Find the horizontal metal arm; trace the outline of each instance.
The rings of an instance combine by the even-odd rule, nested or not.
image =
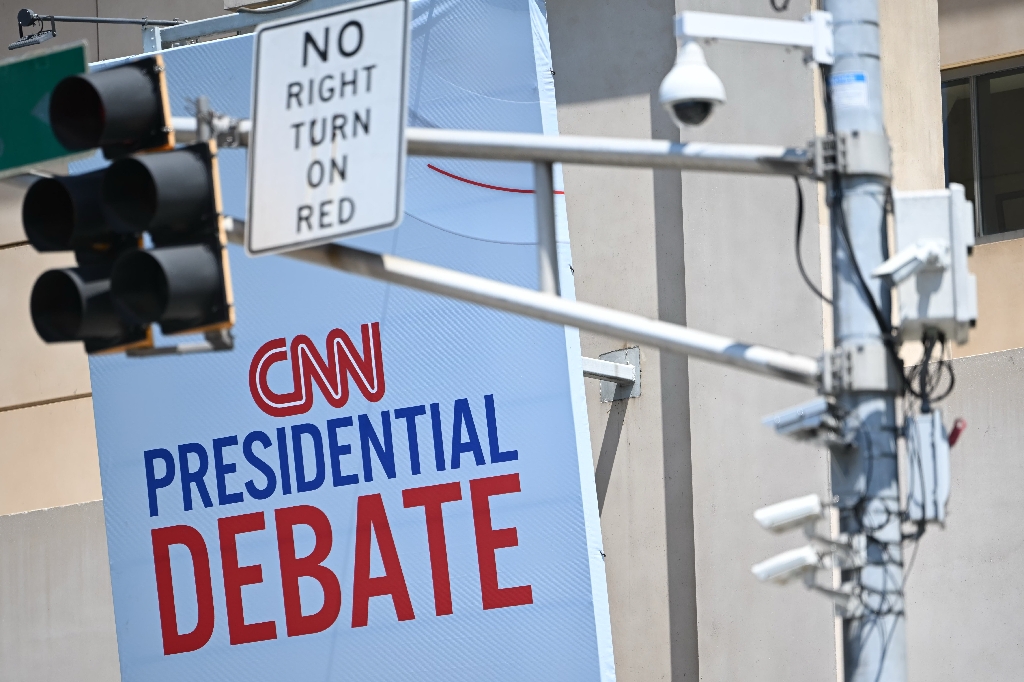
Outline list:
[[[813,175],[813,157],[808,149],[777,146],[705,143],[692,142],[684,143],[656,140],[533,134],[484,131],[406,128],[408,155],[524,161],[543,161],[576,164],[607,165],[764,174]]]
[[[575,136],[554,136],[540,134],[418,128],[406,128],[407,150],[408,155],[516,161],[661,168],[729,172],[814,176],[814,161],[811,149],[776,146],[705,143],[676,143],[671,141]],[[248,146],[251,122],[216,115],[210,123],[221,144],[223,135],[230,135],[234,146]],[[178,140],[187,143],[194,140],[196,129],[195,117],[173,117],[173,125]]]
[[[185,20],[179,19],[166,20],[123,18],[76,16],[54,15],[41,15],[29,10],[26,19],[32,19],[31,23],[23,23],[22,26],[29,26],[37,22],[80,23],[111,24],[121,24],[149,26],[175,26],[185,24]],[[19,14],[19,22],[22,18]]]
[[[207,36],[237,31],[245,31],[272,19],[278,19],[336,6],[340,4],[337,0],[304,0],[300,2],[286,2],[261,8],[257,11],[243,11],[190,22],[164,29],[157,29],[155,33],[153,43],[145,46],[146,51],[154,51],[175,45],[196,41]]]
[[[807,60],[823,64],[834,64],[834,45],[832,29],[832,14],[824,11],[812,11],[800,21],[786,20],[684,10],[675,16],[675,34],[682,39],[718,39],[762,43],[805,49]]]
[[[582,357],[582,367],[584,377],[609,381],[621,385],[630,385],[636,382],[636,368],[628,364],[593,358]]]
[[[698,358],[807,385],[818,386],[820,373],[819,364],[816,359],[760,346],[744,344],[728,338],[690,329],[686,327],[594,305],[562,298],[464,273],[390,255],[371,253],[334,244],[283,253],[286,257],[501,310],[622,339],[627,339]],[[244,223],[236,221],[228,233],[230,242],[244,244]]]

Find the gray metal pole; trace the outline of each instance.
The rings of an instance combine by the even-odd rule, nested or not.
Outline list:
[[[553,170],[551,162],[537,161],[533,164],[534,169],[535,203],[537,238],[538,277],[539,291],[558,296],[560,293],[556,237],[553,177]]]
[[[897,468],[895,386],[884,392],[840,391],[837,403],[847,411],[843,429],[853,445],[848,448],[833,448],[831,464],[832,492],[840,511],[840,532],[867,535],[867,563],[863,568],[843,570],[843,580],[859,586],[864,610],[844,618],[843,631],[845,680],[849,682],[905,682],[906,672],[902,561]],[[843,175],[830,184],[835,348],[883,344],[891,314],[890,292],[880,281],[867,275],[888,256],[885,219],[888,179],[867,175]],[[879,40],[878,0],[826,0],[826,8],[834,17],[835,59],[828,81],[830,125],[834,134],[862,132],[884,133]]]

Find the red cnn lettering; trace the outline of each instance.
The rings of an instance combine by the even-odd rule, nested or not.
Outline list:
[[[449,615],[453,613],[448,561],[442,507],[442,503],[462,500],[460,484],[456,482],[449,483],[403,490],[403,501],[406,508],[422,506],[425,512],[429,554],[433,585],[436,616]]]
[[[186,525],[154,529],[151,533],[153,546],[157,593],[164,654],[169,655],[194,651],[203,647],[211,638],[214,628],[214,608],[209,557],[205,542],[198,530]],[[188,549],[192,559],[197,598],[198,614],[196,626],[190,633],[178,634],[169,549],[170,545],[182,545]]]
[[[489,498],[496,495],[520,492],[519,473],[471,480],[470,486],[480,574],[483,608],[490,609],[533,604],[531,585],[503,588],[499,588],[495,553],[497,549],[519,546],[516,527],[497,529],[492,528]]]
[[[248,624],[244,622],[242,586],[262,583],[263,579],[261,564],[238,566],[237,535],[250,532],[265,530],[265,520],[263,512],[253,513],[218,519],[224,585],[230,644],[234,645],[276,639],[276,624],[272,621]]]
[[[359,496],[357,504],[356,535],[354,570],[352,627],[367,626],[369,599],[375,596],[391,595],[399,622],[416,618],[381,496],[381,494]],[[371,557],[371,533],[375,534],[384,569],[384,576],[370,577]]]
[[[340,408],[347,403],[349,396],[348,378],[352,378],[363,395],[369,402],[378,402],[383,398],[386,388],[385,383],[379,322],[361,325],[362,353],[347,334],[338,328],[329,332],[326,342],[326,360],[320,354],[312,340],[304,335],[295,336],[289,346],[285,338],[272,339],[259,348],[250,363],[249,382],[251,394],[257,406],[267,414],[276,417],[284,417],[307,413],[312,408],[314,399],[313,388],[314,383],[331,407]],[[275,393],[269,386],[268,375],[271,365],[291,359],[292,391],[282,394]]]
[[[342,598],[340,584],[335,573],[323,565],[331,551],[333,541],[332,530],[328,517],[317,507],[302,505],[275,510],[275,514],[286,621],[287,635],[291,637],[317,633],[326,630],[334,624],[340,612]],[[323,604],[318,612],[304,616],[302,612],[299,582],[299,577],[308,577],[318,581],[324,594]],[[303,558],[296,557],[294,531],[295,525],[305,525],[312,529],[315,537],[313,550]]]

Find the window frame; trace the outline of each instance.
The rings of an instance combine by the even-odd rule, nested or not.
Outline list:
[[[982,234],[981,169],[978,118],[978,78],[1024,68],[1024,55],[995,61],[987,61],[940,71],[940,89],[959,81],[966,81],[970,87],[970,102],[973,174],[975,233],[976,243],[980,244],[1011,239],[1024,238],[1024,230],[986,234]],[[941,123],[943,130],[943,162],[946,182],[948,183],[948,163],[946,159],[946,125],[944,119]]]

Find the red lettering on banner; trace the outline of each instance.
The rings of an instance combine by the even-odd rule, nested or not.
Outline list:
[[[461,488],[458,482],[448,483],[403,490],[403,504],[407,508],[420,506],[424,507],[435,604],[435,612],[437,616],[453,614],[449,569],[442,508],[442,503],[462,500]]]
[[[214,607],[208,550],[201,534],[191,526],[179,525],[163,528],[153,529],[151,533],[153,547],[158,603],[164,654],[168,655],[194,651],[204,646],[211,638],[214,627]],[[197,599],[198,614],[196,626],[190,633],[178,634],[169,549],[170,545],[182,545],[188,549],[192,559]]]
[[[294,337],[289,348],[285,338],[274,339],[261,346],[251,361],[249,375],[250,392],[257,406],[269,416],[285,417],[307,413],[312,407],[314,381],[328,403],[335,408],[343,407],[349,399],[348,376],[352,377],[363,396],[370,402],[379,402],[385,394],[385,384],[379,322],[361,325],[363,350],[361,354],[345,331],[334,328],[326,338],[326,362],[309,337],[304,335]],[[291,392],[279,394],[270,389],[267,376],[272,365],[290,358],[291,362],[293,388]]]
[[[359,496],[357,504],[356,533],[354,569],[352,627],[367,626],[369,599],[375,596],[391,595],[399,622],[416,618],[382,499],[380,494]],[[384,576],[370,577],[371,559],[371,533],[375,534],[384,569]]]
[[[323,511],[313,506],[303,505],[275,510],[275,514],[287,632],[290,637],[322,632],[333,625],[339,614],[342,600],[340,584],[335,573],[323,565],[331,551],[333,539],[330,521]],[[302,615],[299,577],[308,577],[318,581],[324,594],[323,604],[318,612],[308,615]],[[312,529],[315,537],[313,550],[303,558],[296,558],[293,528],[297,525],[305,525]]]
[[[276,639],[276,624],[272,621],[248,624],[244,623],[244,611],[242,593],[242,586],[259,584],[263,582],[262,568],[260,564],[242,566],[238,565],[237,535],[266,529],[264,512],[255,512],[247,514],[223,518],[218,520],[229,637],[230,644],[234,645]]]
[[[470,487],[479,566],[483,606],[484,610],[533,604],[531,585],[503,588],[499,588],[495,553],[497,549],[518,546],[518,535],[515,527],[496,529],[492,527],[489,498],[496,495],[520,492],[519,473],[471,480]]]
[[[321,509],[307,504],[274,510],[278,556],[287,635],[293,637],[324,632],[337,623],[342,603],[342,592],[337,573],[324,565],[333,548],[333,531],[329,517]],[[165,655],[192,652],[205,646],[212,639],[215,617],[209,554],[203,535],[191,526],[181,525],[151,530],[159,614]],[[356,506],[351,628],[368,626],[370,598],[390,595],[398,621],[415,620],[415,612],[381,493],[358,497]],[[499,587],[496,550],[519,546],[516,527],[493,528],[490,497],[520,492],[519,473],[469,480],[483,610],[533,604],[532,585]],[[277,639],[276,622],[245,623],[242,587],[263,584],[262,564],[239,565],[238,535],[265,530],[265,512],[255,512],[217,519],[229,641],[233,645]],[[404,508],[423,507],[436,616],[453,614],[452,592],[443,504],[463,500],[460,481],[402,490]],[[193,631],[179,635],[169,547],[181,544],[191,554],[197,598],[198,621]],[[303,614],[300,578],[315,579],[323,593],[323,603],[315,613]],[[313,548],[303,557],[296,556],[295,526],[307,526],[313,533]],[[374,537],[383,567],[382,575],[370,576]],[[258,543],[265,550],[267,541]]]

